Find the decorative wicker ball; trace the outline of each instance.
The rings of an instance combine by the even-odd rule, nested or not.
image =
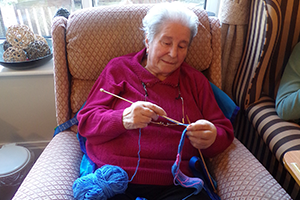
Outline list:
[[[6,62],[19,62],[26,61],[26,56],[25,51],[21,50],[23,49],[13,47],[9,47],[3,54],[3,60]]]
[[[31,60],[46,56],[47,55],[51,54],[50,48],[47,43],[44,42],[40,40],[41,41],[35,41],[29,44],[28,48],[25,49],[26,53],[27,51],[27,56],[28,60]]]
[[[9,47],[13,47],[12,46],[9,42],[5,40],[3,44],[3,50],[6,51]]]
[[[23,49],[27,48],[27,47],[30,43],[34,41],[34,34],[27,25],[13,25],[9,27],[8,28],[6,34],[6,40],[14,47],[20,48]]]
[[[37,41],[42,41],[46,44],[47,44],[47,40],[43,37],[37,34],[34,35],[34,40]]]

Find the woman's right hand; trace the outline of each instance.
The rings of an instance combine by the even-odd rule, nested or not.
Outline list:
[[[145,128],[152,120],[157,120],[159,116],[165,116],[167,115],[165,111],[160,107],[150,102],[139,101],[134,103],[131,106],[126,108],[123,112],[123,124],[125,128],[125,129],[129,130],[130,129]]]

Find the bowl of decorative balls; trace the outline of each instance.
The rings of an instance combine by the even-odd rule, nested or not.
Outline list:
[[[6,40],[0,44],[0,64],[5,67],[17,70],[26,69],[36,67],[41,65],[47,62],[52,59],[52,42],[51,38],[45,38],[32,32],[27,25],[15,25],[8,27],[6,34]]]

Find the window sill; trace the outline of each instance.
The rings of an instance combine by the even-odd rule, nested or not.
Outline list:
[[[1,65],[0,66],[0,77],[17,76],[24,76],[41,75],[53,75],[53,59],[51,59],[51,60],[44,64],[38,67],[33,68],[29,69],[19,70],[15,70],[7,68]]]

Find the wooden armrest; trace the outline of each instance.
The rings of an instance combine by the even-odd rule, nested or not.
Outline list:
[[[298,150],[294,151],[290,151],[286,153],[285,154],[283,160],[284,165],[299,185],[300,185],[300,151]]]
[[[82,157],[80,146],[75,133],[71,131],[66,131],[60,133],[53,138],[42,153],[24,180],[13,198],[14,200],[25,199],[50,199],[73,199],[73,193],[72,188],[73,182],[77,179],[79,175],[80,165]]]

